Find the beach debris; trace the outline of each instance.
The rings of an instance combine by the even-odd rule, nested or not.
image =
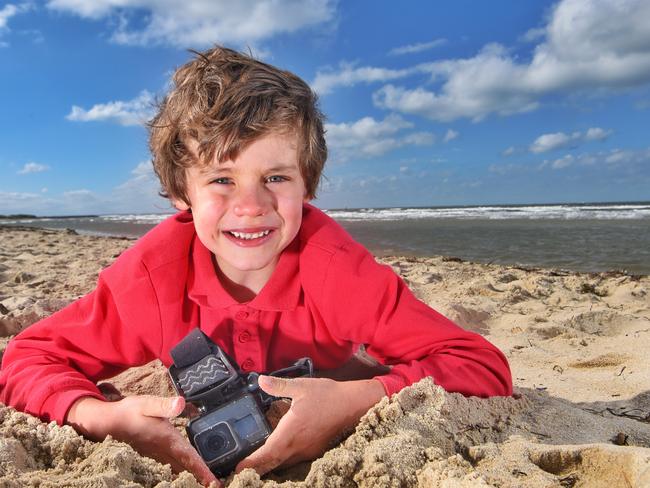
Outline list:
[[[628,445],[628,440],[629,436],[626,434],[622,432],[617,432],[611,440],[613,444],[621,446]]]

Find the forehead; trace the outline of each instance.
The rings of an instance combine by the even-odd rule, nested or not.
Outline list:
[[[299,145],[298,136],[294,133],[287,134],[283,133],[270,133],[254,139],[241,147],[238,152],[231,151],[231,155],[227,155],[219,161],[219,151],[215,151],[212,159],[198,158],[198,141],[192,140],[188,146],[195,156],[196,164],[192,166],[202,173],[214,172],[215,170],[230,169],[238,170],[247,167],[251,167],[263,169],[274,168],[281,168],[286,170],[295,169],[300,169],[298,149]]]

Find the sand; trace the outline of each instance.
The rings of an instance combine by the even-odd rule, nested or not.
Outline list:
[[[426,379],[383,401],[369,411],[352,434],[320,458],[261,478],[250,469],[226,480],[230,487],[520,487],[650,487],[650,375],[648,371],[650,343],[650,277],[617,273],[580,274],[559,270],[511,267],[464,262],[454,258],[435,257],[423,259],[390,257],[380,259],[394,268],[421,299],[465,327],[482,333],[503,350],[510,362],[517,392],[513,398],[475,399],[447,393]],[[189,473],[174,475],[168,467],[141,456],[125,444],[108,439],[98,444],[84,439],[71,428],[44,422],[0,405],[0,486],[110,486],[185,487],[200,486]],[[58,231],[0,228],[0,351],[12,335],[92,289],[99,271],[132,244],[133,240],[85,236]],[[164,367],[157,362],[133,369],[110,381],[124,394],[171,394]]]

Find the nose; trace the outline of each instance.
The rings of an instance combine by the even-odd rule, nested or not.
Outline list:
[[[243,217],[254,217],[261,216],[267,213],[268,209],[271,204],[271,200],[265,189],[253,184],[253,186],[239,187],[234,207],[234,211],[235,215]]]

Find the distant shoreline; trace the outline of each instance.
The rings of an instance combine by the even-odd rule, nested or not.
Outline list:
[[[11,214],[7,215],[0,215],[0,220],[5,220],[28,219],[65,219],[88,218],[98,218],[101,216],[98,214],[76,215],[49,216],[40,216],[29,214]]]
[[[650,205],[650,200],[635,200],[631,201],[611,201],[577,202],[533,203],[489,203],[460,205],[444,205],[390,206],[374,207],[370,206],[326,208],[318,207],[318,201],[313,202],[317,207],[327,212],[353,212],[369,210],[413,209],[413,210],[424,209],[442,210],[449,209],[472,209],[496,207],[505,208],[552,207],[573,206],[583,206],[587,207],[596,206],[633,205]],[[27,219],[64,219],[87,218],[96,218],[108,216],[133,215],[141,214],[154,215],[170,215],[175,212],[138,212],[116,213],[71,215],[48,215],[18,214],[0,215],[0,220]]]

